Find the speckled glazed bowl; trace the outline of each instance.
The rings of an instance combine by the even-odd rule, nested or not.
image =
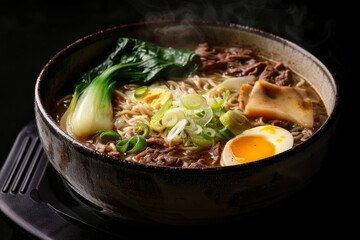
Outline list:
[[[103,212],[121,220],[128,221],[177,225],[186,225],[216,223],[243,216],[255,210],[283,200],[306,185],[318,171],[326,158],[326,145],[334,134],[338,104],[338,88],[330,72],[321,62],[308,52],[296,45],[286,40],[262,31],[239,25],[199,22],[186,23],[173,21],[162,21],[125,25],[103,30],[85,37],[64,48],[49,61],[39,75],[35,89],[35,104],[36,120],[40,137],[46,153],[52,165],[72,189],[84,198],[103,209]],[[52,105],[67,84],[101,59],[109,48],[120,36],[133,37],[165,46],[180,47],[195,47],[199,42],[206,41],[212,45],[223,46],[240,46],[252,49],[257,53],[275,60],[284,62],[289,67],[309,80],[321,96],[330,116],[322,127],[308,140],[299,146],[270,158],[245,165],[204,169],[188,169],[146,166],[127,161],[116,161],[85,146],[61,130],[49,113]]]

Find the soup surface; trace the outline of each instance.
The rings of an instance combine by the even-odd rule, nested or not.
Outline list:
[[[200,57],[201,65],[188,76],[180,77],[161,78],[149,84],[118,84],[111,90],[112,117],[111,128],[96,132],[86,136],[75,136],[79,141],[98,151],[116,158],[151,165],[196,168],[216,167],[247,163],[268,157],[292,148],[309,139],[325,121],[328,116],[321,98],[307,81],[280,62],[275,62],[253,53],[251,49],[244,49],[240,47],[226,48],[210,46],[206,43],[200,43],[194,51]],[[60,124],[74,96],[69,94],[57,101],[53,115]]]

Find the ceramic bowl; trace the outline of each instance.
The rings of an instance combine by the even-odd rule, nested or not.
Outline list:
[[[328,69],[315,56],[292,42],[257,29],[234,24],[199,22],[180,22],[170,21],[136,23],[109,28],[84,37],[67,46],[53,57],[45,66],[38,77],[35,89],[35,107],[36,121],[41,141],[50,163],[72,189],[81,196],[102,209],[104,213],[120,221],[176,225],[189,225],[217,223],[244,216],[254,211],[282,201],[305,186],[317,173],[326,159],[326,146],[334,134],[338,101],[338,88],[336,82]],[[118,37],[133,37],[156,43],[163,46],[182,47],[194,47],[200,42],[206,41],[212,45],[223,46],[240,46],[252,49],[256,53],[284,63],[289,67],[306,78],[318,92],[324,101],[329,117],[324,124],[309,140],[290,150],[272,157],[245,165],[203,169],[190,169],[148,166],[125,161],[117,161],[91,149],[73,138],[61,129],[50,113],[54,102],[65,90],[71,81],[103,58],[105,52],[109,50]]]

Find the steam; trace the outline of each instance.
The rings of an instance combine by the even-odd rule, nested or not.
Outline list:
[[[275,0],[271,1],[261,0],[238,0],[226,1],[228,0],[217,1],[205,0],[196,2],[190,1],[182,1],[170,0],[156,1],[138,0],[134,1],[129,0],[129,2],[142,16],[142,21],[149,21],[169,19],[174,19],[182,21],[200,20],[215,21],[245,25],[263,30],[285,38],[298,44],[306,49],[311,50],[329,38],[331,26],[331,22],[317,19],[309,12],[306,4],[297,4],[282,0]]]

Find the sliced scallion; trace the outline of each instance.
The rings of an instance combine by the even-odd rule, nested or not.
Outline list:
[[[116,147],[117,151],[121,153],[125,153],[127,150],[129,145],[129,141],[128,139],[124,139],[119,141],[118,141],[116,145]]]
[[[161,120],[167,110],[171,107],[173,101],[169,100],[164,103],[164,104],[155,114],[151,119],[150,122],[150,127],[156,131],[161,131],[166,128],[162,125]]]
[[[201,147],[208,147],[212,145],[213,144],[213,140],[209,140],[205,138],[201,135],[197,135],[193,134],[195,135],[190,135],[190,137],[193,143],[198,146]]]
[[[177,138],[184,129],[187,123],[187,120],[185,119],[180,120],[172,129],[171,127],[171,129],[168,133],[166,140],[169,142],[170,142],[174,139]]]
[[[127,147],[131,148],[127,150],[127,152],[132,154],[136,154],[144,150],[147,146],[146,140],[145,137],[141,136],[140,136],[136,134],[129,140],[129,146]]]
[[[202,135],[201,135],[204,139],[208,140],[212,140],[214,139],[216,135],[216,131],[213,129],[208,127],[204,127],[206,128],[203,128]]]
[[[219,129],[217,130],[220,135],[224,137],[228,140],[236,136],[229,130],[225,127],[226,128]]]
[[[191,93],[193,94],[187,94],[183,96],[180,100],[184,107],[188,109],[195,110],[193,109],[198,109],[203,106],[207,104],[207,101],[203,96],[196,93]]]
[[[219,120],[224,126],[234,134],[237,135],[241,133],[245,130],[251,127],[249,121],[246,117],[241,111],[237,110],[230,110],[220,116]]]
[[[146,140],[145,137],[141,136],[140,136],[136,134],[137,135],[135,135],[129,139],[125,139],[118,141],[118,143],[116,145],[116,149],[121,153],[125,153],[136,154],[144,150],[147,146]]]
[[[174,126],[181,120],[185,118],[185,114],[181,109],[177,108],[173,108],[173,109],[168,110],[164,115],[161,120],[163,126],[170,128]]]
[[[144,123],[140,123],[136,126],[135,131],[135,133],[146,138],[147,137],[148,137],[150,131],[150,127],[146,124]]]
[[[200,125],[196,124],[194,120],[191,118],[189,118],[188,121],[187,125],[185,126],[185,130],[190,134],[198,134],[202,132],[202,127]]]
[[[207,106],[203,107],[201,112],[204,113],[201,115],[203,116],[199,118],[199,117],[195,115],[197,117],[195,118],[194,119],[195,123],[199,124],[201,126],[205,126],[207,124],[212,120],[213,116],[213,112],[210,106],[206,105]]]
[[[144,97],[148,91],[148,87],[146,86],[141,86],[137,88],[136,88],[134,92],[134,96],[136,99]]]
[[[106,131],[102,131],[99,135],[99,142],[104,144],[109,142],[116,141],[120,139],[121,139],[121,137],[119,133],[113,130],[110,130]]]

